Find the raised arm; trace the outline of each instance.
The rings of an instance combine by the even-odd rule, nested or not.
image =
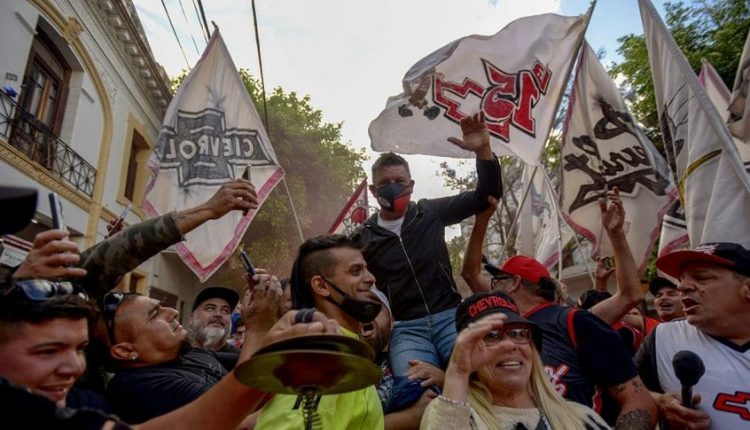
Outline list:
[[[499,200],[502,194],[501,172],[499,162],[491,150],[489,133],[485,122],[483,113],[478,113],[463,119],[460,123],[463,135],[462,140],[455,137],[447,138],[451,143],[466,150],[474,152],[476,156],[477,184],[475,190],[454,196],[429,201],[432,208],[442,220],[444,225],[454,224],[487,208],[487,199],[489,195]]]
[[[196,207],[150,219],[131,226],[84,251],[80,257],[80,266],[87,271],[86,275],[78,281],[87,291],[92,298],[97,299],[115,286],[119,277],[132,270],[153,256],[172,245],[183,240],[184,235],[209,220],[219,218],[232,210],[247,210],[257,207],[257,196],[254,188],[248,180],[239,179],[224,185],[206,202]]]
[[[489,292],[491,289],[490,280],[481,274],[482,256],[482,248],[490,219],[494,213],[498,203],[496,199],[489,197],[490,206],[486,209],[476,215],[474,224],[467,247],[463,262],[461,274],[462,277],[471,289],[473,293],[484,292]]]
[[[629,310],[643,299],[635,260],[631,251],[624,229],[625,211],[619,195],[619,190],[615,187],[608,194],[609,206],[605,200],[600,201],[602,216],[602,223],[609,237],[613,247],[615,264],[615,273],[617,285],[617,291],[612,297],[605,300],[592,307],[590,311],[610,325],[620,320]]]

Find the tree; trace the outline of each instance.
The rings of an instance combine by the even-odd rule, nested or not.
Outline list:
[[[288,92],[278,87],[273,89],[267,99],[267,131],[280,165],[284,168],[286,180],[305,238],[325,233],[357,186],[366,176],[361,163],[367,158],[363,150],[354,150],[341,136],[342,123],[328,123],[323,121],[322,112],[313,107],[309,96],[300,97],[296,92]],[[289,276],[300,241],[291,206],[283,185],[279,184],[271,193],[251,223],[240,247],[247,250],[256,266],[268,269],[281,277]],[[264,112],[260,83],[248,70],[240,69],[239,73],[261,117]],[[234,257],[227,263],[234,274],[242,267],[238,258]],[[186,70],[181,75],[172,80],[172,87],[174,91],[188,74]]]
[[[699,0],[686,7],[682,2],[665,4],[665,21],[676,42],[696,73],[700,70],[702,58],[708,60],[716,69],[729,88],[733,85],[736,70],[750,25],[750,9],[747,0]],[[650,64],[644,36],[629,34],[618,39],[620,45],[616,51],[623,56],[623,62],[610,64],[610,75],[624,78],[625,92],[631,95],[631,111],[642,123],[652,141],[659,147],[663,147],[658,121]]]

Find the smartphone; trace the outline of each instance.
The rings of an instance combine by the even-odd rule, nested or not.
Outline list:
[[[122,212],[115,221],[110,230],[110,232],[118,231],[117,230],[121,225],[122,224],[129,213],[132,207],[132,205],[128,205]],[[111,233],[107,236],[111,236]]]
[[[53,229],[66,230],[63,213],[62,203],[59,197],[56,193],[53,192],[48,194],[51,213]]]
[[[240,253],[240,257],[242,261],[242,263],[246,271],[250,276],[255,276],[256,272],[251,262],[247,253],[243,250],[241,250]]]
[[[613,257],[605,257],[604,265],[607,270],[611,269],[615,267],[615,262]]]

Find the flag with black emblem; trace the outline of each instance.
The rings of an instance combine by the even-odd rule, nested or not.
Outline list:
[[[418,62],[407,72],[402,81],[404,92],[389,99],[384,110],[370,125],[369,132],[372,149],[379,152],[394,151],[399,153],[471,158],[474,154],[447,142],[446,138],[460,135],[459,121],[479,111],[484,111],[493,151],[499,155],[516,155],[527,163],[537,165],[552,124],[558,102],[567,81],[572,63],[580,46],[588,16],[569,17],[549,14],[518,18],[493,36],[472,35],[457,40],[437,50]]]
[[[610,240],[603,227],[599,198],[605,198],[608,190],[618,187],[626,214],[625,228],[628,243],[641,273],[645,270],[660,228],[662,217],[676,197],[676,190],[666,162],[634,121],[616,85],[611,79],[591,48],[585,42],[569,103],[568,118],[562,146],[562,187],[561,206],[566,220],[573,229],[592,242],[592,257],[613,255]]]
[[[707,242],[732,242],[750,246],[750,224],[745,221],[750,209],[750,180],[746,173],[734,142],[720,114],[712,102],[650,0],[639,0],[640,10],[652,73],[658,113],[667,159],[675,175],[681,202],[684,209],[691,248]]]
[[[241,177],[246,172],[254,185],[261,205],[284,175],[251,98],[217,29],[213,34],[201,58],[183,82],[167,109],[155,150],[149,162],[152,174],[143,203],[143,210],[151,217],[198,206],[212,197],[221,185]],[[231,211],[220,219],[207,222],[186,235],[186,240],[176,245],[175,249],[183,261],[203,282],[221,266],[234,251],[258,210],[251,210],[244,214],[239,211]]]

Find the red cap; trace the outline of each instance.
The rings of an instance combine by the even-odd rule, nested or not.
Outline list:
[[[519,255],[517,255],[505,261],[503,265],[498,268],[492,267],[492,271],[490,267],[486,267],[493,276],[497,276],[501,273],[505,273],[519,276],[524,279],[538,285],[541,278],[552,278],[545,266],[535,259],[530,257]]]

